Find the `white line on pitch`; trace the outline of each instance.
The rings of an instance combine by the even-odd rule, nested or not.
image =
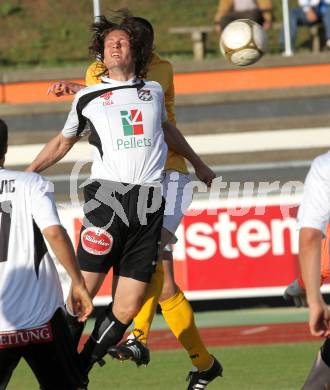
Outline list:
[[[270,328],[266,326],[261,326],[263,327],[258,327],[241,331],[240,333],[243,335],[250,335],[255,334],[262,333],[268,330]]]

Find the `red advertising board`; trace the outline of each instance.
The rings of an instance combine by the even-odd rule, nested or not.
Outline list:
[[[202,290],[214,290],[271,287],[286,286],[297,274],[297,253],[298,235],[295,215],[298,207],[290,208],[290,215],[283,215],[281,205],[270,205],[264,207],[264,213],[257,215],[255,207],[251,207],[244,215],[237,215],[230,209],[221,209],[205,210],[197,216],[185,216],[178,231],[179,241],[174,251],[176,262],[184,262],[184,274],[182,270],[182,265],[179,266],[182,287],[187,291]]]
[[[298,234],[296,218],[297,208],[296,198],[292,199],[287,197],[284,202],[282,197],[280,201],[265,199],[257,201],[252,198],[248,203],[245,199],[245,208],[240,208],[236,205],[217,207],[221,202],[194,202],[195,209],[191,209],[184,217],[177,231],[178,241],[174,248],[174,261],[176,281],[187,294],[189,299],[208,299],[217,298],[280,295],[284,287],[298,275]],[[78,242],[81,223],[80,214],[73,210],[65,216],[66,224],[72,225],[69,229],[74,242]],[[98,295],[96,302],[101,304],[110,298],[111,290],[111,277],[108,276]]]

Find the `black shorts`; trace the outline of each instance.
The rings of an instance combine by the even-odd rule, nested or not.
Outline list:
[[[149,282],[157,260],[164,210],[164,200],[161,194],[161,187],[151,187],[106,181],[93,181],[84,187],[85,202],[84,207],[84,219],[81,231],[77,254],[81,269],[88,272],[107,273],[112,266],[114,275],[128,277],[145,282]]]
[[[42,390],[75,390],[78,388],[87,388],[88,380],[82,369],[79,356],[73,344],[73,340],[67,325],[62,309],[58,308],[48,325],[50,326],[52,336],[49,342],[37,343],[29,343],[24,346],[13,346],[4,349],[0,349],[0,390],[5,390],[15,368],[22,357],[26,360],[36,377]]]

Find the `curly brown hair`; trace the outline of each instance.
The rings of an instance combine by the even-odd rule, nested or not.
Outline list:
[[[135,75],[140,78],[144,78],[146,76],[149,64],[152,56],[153,48],[153,32],[152,27],[140,21],[141,18],[136,18],[127,11],[121,10],[116,12],[116,17],[111,20],[106,18],[105,16],[100,16],[98,21],[92,24],[91,29],[93,33],[91,44],[89,48],[92,55],[99,60],[103,60],[104,52],[104,43],[105,39],[110,32],[116,30],[120,30],[124,31],[128,34],[135,65]]]

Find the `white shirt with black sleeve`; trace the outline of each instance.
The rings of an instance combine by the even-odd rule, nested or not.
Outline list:
[[[84,88],[76,94],[68,117],[61,134],[67,138],[89,134],[89,142],[93,149],[93,162],[91,170],[91,179],[100,179],[132,184],[149,185],[159,185],[163,168],[167,157],[167,146],[164,140],[162,125],[167,119],[163,90],[158,82],[140,80],[135,78],[125,82],[120,82],[102,76],[102,83]]]
[[[39,326],[49,321],[58,307],[63,306],[63,295],[58,275],[53,261],[49,254],[41,232],[48,227],[60,224],[53,196],[53,184],[47,181],[39,175],[34,173],[26,173],[0,169],[0,332],[4,332],[31,328]]]

